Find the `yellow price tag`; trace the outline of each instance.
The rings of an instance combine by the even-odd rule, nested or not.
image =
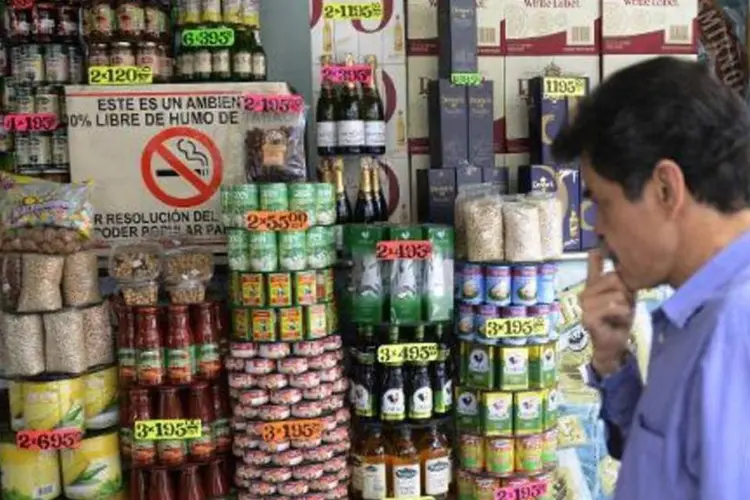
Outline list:
[[[381,20],[383,15],[382,5],[378,2],[368,2],[359,4],[337,3],[326,3],[323,8],[323,14],[325,19],[342,20]]]
[[[519,337],[546,335],[548,329],[548,318],[541,316],[536,317],[522,318],[500,318],[487,320],[485,324],[485,337],[490,338]]]
[[[138,85],[151,84],[153,80],[153,72],[151,68],[146,66],[142,67],[129,66],[121,67],[97,66],[89,67],[88,74],[88,81],[90,85]]]
[[[435,343],[406,343],[404,344],[384,345],[379,347],[377,351],[377,360],[381,363],[427,362],[437,360],[438,356],[438,345]]]
[[[451,73],[451,84],[458,86],[477,86],[481,85],[484,80],[483,76],[479,73]]]
[[[545,98],[558,99],[568,97],[581,97],[585,96],[587,91],[586,78],[582,77],[544,77],[543,82],[543,95]]]
[[[136,421],[134,425],[134,438],[137,440],[171,440],[196,439],[202,437],[202,424],[200,419],[174,419],[172,420],[158,420]]]

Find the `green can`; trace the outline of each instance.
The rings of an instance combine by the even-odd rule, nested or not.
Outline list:
[[[260,185],[259,197],[260,201],[259,205],[261,211],[285,211],[289,209],[288,196],[288,189],[287,184],[281,183],[269,183]]]
[[[385,238],[384,226],[368,224],[351,224],[346,227],[345,236],[346,247],[351,251],[353,267],[351,271],[351,280],[349,288],[352,317],[357,319],[357,323],[374,324],[382,322],[385,299],[384,280],[382,266],[376,255],[376,244]]]
[[[250,270],[257,272],[272,272],[278,270],[278,259],[277,236],[275,232],[252,231],[249,234],[249,242],[248,246],[249,250]]]
[[[283,271],[299,271],[305,269],[307,264],[306,245],[306,231],[285,231],[278,234],[279,269]]]
[[[243,229],[232,229],[227,231],[227,255],[229,268],[233,271],[249,271],[251,268],[249,250],[249,242],[251,233]]]
[[[322,269],[332,266],[335,262],[335,248],[334,243],[335,237],[333,227],[329,226],[315,226],[307,230],[307,255],[308,267],[314,269]]]
[[[233,201],[232,196],[233,195],[232,186],[222,186],[220,191],[221,215],[222,224],[226,227],[233,227],[234,225]]]
[[[315,210],[316,216],[315,223],[319,225],[333,225],[336,220],[336,198],[334,185],[330,183],[317,183],[313,185],[315,190]]]
[[[288,185],[289,211],[304,212],[308,215],[308,223],[311,225],[315,224],[316,218],[316,190],[314,184],[306,183],[293,183]]]
[[[228,201],[233,220],[232,227],[242,228],[246,227],[246,216],[248,212],[259,210],[258,184],[242,184],[233,186]]]

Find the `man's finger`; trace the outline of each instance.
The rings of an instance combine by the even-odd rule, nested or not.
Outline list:
[[[587,275],[586,282],[588,286],[592,285],[601,277],[603,270],[603,263],[604,257],[600,249],[593,249],[588,252],[587,267]]]

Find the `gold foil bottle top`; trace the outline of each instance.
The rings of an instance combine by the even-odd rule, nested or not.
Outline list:
[[[543,72],[543,76],[558,77],[562,75],[562,71],[560,67],[558,66],[553,62],[552,62],[544,68]]]
[[[322,55],[320,58],[320,62],[321,66],[326,66],[331,65],[333,64],[333,60],[331,55]]]
[[[347,66],[351,66],[355,65],[355,58],[353,54],[351,53],[350,53],[346,55],[345,60],[345,65]]]
[[[372,54],[369,54],[365,56],[365,63],[372,66],[376,66],[377,64],[377,59],[376,55]]]

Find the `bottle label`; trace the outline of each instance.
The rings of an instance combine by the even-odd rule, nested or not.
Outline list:
[[[381,416],[383,420],[403,420],[405,416],[405,398],[403,389],[389,389],[383,394],[381,412]]]
[[[383,147],[386,143],[386,126],[384,121],[365,121],[365,145],[373,147]]]
[[[336,127],[336,122],[317,122],[317,143],[318,147],[335,147],[337,138]]]
[[[229,50],[227,49],[225,50],[219,50],[215,51],[212,55],[212,71],[215,73],[222,73],[229,74],[231,73],[230,58]]]
[[[166,358],[166,367],[168,371],[185,372],[188,374],[191,372],[191,359],[189,346],[184,348],[168,348],[165,350]]]
[[[419,464],[414,464],[410,465],[393,466],[393,487],[394,497],[419,497],[421,492],[421,481]]]
[[[134,367],[136,364],[136,350],[131,348],[119,348],[118,351],[118,362],[120,366],[130,367]]]
[[[234,55],[233,59],[234,71],[235,74],[248,75],[252,74],[252,65],[251,54],[248,52],[239,52]]]
[[[431,387],[421,387],[412,394],[409,417],[413,419],[426,419],[431,417],[433,412],[433,395]]]
[[[211,53],[207,50],[199,50],[195,55],[194,63],[195,73],[211,74],[212,68]]]
[[[343,147],[352,146],[361,146],[364,144],[365,134],[365,128],[364,121],[360,120],[337,121],[337,129],[338,145]]]
[[[446,413],[451,410],[452,404],[452,380],[446,380],[442,386],[441,389],[435,392],[435,406],[434,410],[439,413]]]
[[[220,357],[218,344],[212,343],[208,343],[206,344],[202,344],[198,347],[197,360],[197,372],[204,374],[211,374],[218,370],[218,366],[220,363]]]
[[[368,500],[380,500],[386,496],[386,468],[385,464],[365,464],[363,467],[363,499]]]
[[[261,54],[255,55],[255,54],[251,56],[252,66],[252,71],[254,76],[259,77],[265,77],[266,73],[266,62],[265,55]]]
[[[187,452],[186,440],[160,440],[156,444],[157,453],[161,456],[164,462],[182,463]]]
[[[426,460],[425,465],[425,471],[426,475],[425,484],[426,488],[425,495],[440,495],[448,493],[451,476],[451,462],[449,457],[441,457]]]
[[[155,385],[161,383],[163,373],[164,363],[162,353],[162,349],[158,348],[152,349],[143,349],[138,351],[137,356],[137,374],[138,378],[142,383],[145,382],[149,385]]]
[[[364,479],[363,477],[364,469],[363,471],[364,464],[361,456],[357,455],[352,455],[352,486],[355,492],[363,492]]]
[[[362,385],[357,384],[355,387],[353,392],[354,396],[355,413],[359,416],[364,417],[369,417],[374,416],[373,399],[370,391]]]

